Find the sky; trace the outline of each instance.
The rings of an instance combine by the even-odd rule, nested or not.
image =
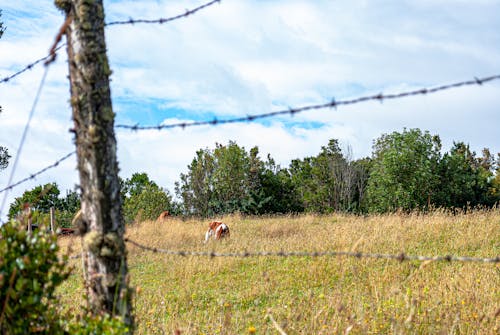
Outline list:
[[[232,118],[382,93],[390,94],[500,74],[500,0],[440,0],[400,1],[223,0],[190,16],[164,24],[144,24],[108,26],[105,31],[111,74],[111,92],[116,124],[150,125]],[[374,140],[383,134],[415,127],[440,136],[446,151],[456,141],[466,142],[478,154],[485,146],[495,153],[500,152],[500,80],[485,84],[453,89],[429,95],[379,102],[373,101],[330,109],[321,109],[244,123],[144,131],[116,130],[120,176],[128,179],[134,172],[146,172],[156,183],[174,193],[174,184],[187,169],[197,150],[234,141],[247,149],[257,146],[263,159],[269,154],[283,167],[287,167],[291,160],[315,155],[333,138],[338,139],[343,150],[351,150],[353,159],[370,156]],[[66,51],[62,48],[54,64],[50,66],[14,174],[14,183],[52,164],[75,149],[73,141]],[[64,19],[51,0],[0,0],[1,18],[6,30],[0,41],[0,80],[47,54]],[[7,186],[15,156],[44,71],[42,64],[4,83],[0,83],[0,145],[6,147],[13,157],[8,168],[0,172],[0,189]],[[141,1],[104,0],[106,21],[168,18],[209,1],[145,0]],[[0,202],[7,192],[2,218],[14,198],[38,185],[56,181],[63,195],[79,183],[75,155],[54,168],[0,195]]]

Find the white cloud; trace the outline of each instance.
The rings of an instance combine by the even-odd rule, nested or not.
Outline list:
[[[399,1],[383,5],[369,1],[230,1],[226,0],[189,17],[163,25],[112,26],[105,29],[112,71],[112,94],[120,122],[140,123],[173,122],[194,119],[228,118],[263,113],[292,106],[323,103],[334,97],[339,100],[380,92],[389,93],[453,82],[498,73],[500,68],[499,1]],[[351,144],[355,158],[370,155],[372,140],[384,133],[415,127],[440,135],[448,147],[454,139],[469,142],[475,151],[487,146],[494,152],[500,152],[497,127],[500,123],[498,83],[490,83],[479,87],[468,87],[426,96],[379,103],[373,102],[301,113],[292,117],[279,117],[260,123],[231,124],[144,132],[117,131],[119,161],[123,178],[143,170],[161,185],[170,189],[192,159],[196,150],[233,140],[247,148],[258,145],[263,158],[269,153],[285,167],[292,159],[316,154],[332,138],[338,138],[344,146]],[[74,149],[69,130],[72,126],[65,52],[60,52],[58,60],[51,68],[28,135],[15,180],[22,178],[52,163]],[[64,18],[50,0],[31,1],[18,0],[0,5],[7,30],[0,42],[0,78],[6,76],[47,53]],[[5,111],[0,116],[0,143],[15,153],[44,68],[39,66],[0,86],[0,103]],[[113,1],[105,1],[107,22],[126,19],[168,17],[200,5],[202,1]],[[73,158],[9,194],[9,202],[28,188],[56,180],[64,191],[79,182]],[[9,171],[1,171],[0,188],[6,185]],[[175,108],[175,115],[168,115],[169,108]],[[315,128],[310,123],[323,125]]]

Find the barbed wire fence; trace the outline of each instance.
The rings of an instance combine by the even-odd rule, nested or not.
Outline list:
[[[185,13],[170,17],[166,18],[152,19],[133,19],[131,18],[127,20],[118,21],[114,21],[106,23],[105,26],[122,25],[146,24],[163,24],[171,22],[182,18],[186,18],[199,11],[221,2],[221,0],[213,0],[192,9],[186,9]]]
[[[114,128],[136,131],[143,130],[158,130],[199,126],[214,126],[233,123],[251,122],[260,119],[288,115],[292,116],[296,114],[308,111],[352,105],[372,101],[379,101],[392,100],[415,96],[422,96],[466,86],[481,85],[500,79],[500,73],[490,76],[461,81],[429,88],[424,88],[396,93],[361,96],[353,99],[339,100],[333,99],[326,103],[295,107],[291,107],[287,109],[235,118],[223,119],[215,118],[211,120],[168,124],[149,125],[149,126],[119,124]],[[246,258],[251,257],[345,257],[381,259],[400,261],[431,261],[454,262],[483,263],[500,263],[500,256],[483,258],[453,255],[435,256],[409,255],[403,252],[398,254],[369,253],[346,251],[320,251],[316,252],[298,251],[249,251],[226,253],[220,253],[213,251],[187,251],[156,248],[143,245],[126,237],[124,241],[142,250],[155,253],[177,256],[207,257],[211,258],[220,257]],[[6,83],[19,76],[41,63],[46,66],[27,121],[7,186],[0,190],[0,193],[6,193],[16,187],[58,166],[75,154],[75,151],[67,154],[50,165],[14,183],[12,181],[29,126],[31,120],[36,108],[47,74],[48,68],[55,59],[57,52],[64,47],[66,43],[58,45],[62,36],[63,28],[61,28],[48,55],[41,58],[25,66],[12,74],[0,79],[0,83]],[[213,0],[183,13],[171,17],[155,19],[132,19],[108,22],[104,26],[146,24],[163,24],[191,16],[201,10],[221,2],[221,0]],[[6,198],[5,194],[0,210],[0,216],[3,211]],[[75,259],[81,256],[73,255],[69,259]]]
[[[452,255],[436,256],[409,255],[403,252],[398,254],[367,253],[350,251],[316,251],[312,252],[302,251],[249,251],[221,253],[213,251],[184,251],[164,249],[147,246],[125,237],[125,241],[142,250],[150,252],[185,257],[190,256],[211,257],[209,258],[222,257],[238,258],[261,257],[351,257],[360,259],[364,258],[394,260],[402,262],[405,261],[431,261],[483,263],[500,263],[500,256],[488,258],[469,257]]]
[[[52,46],[49,51],[49,54],[25,66],[12,74],[0,79],[0,83],[6,83],[15,78],[32,69],[37,65],[43,63],[46,67],[41,82],[37,91],[29,117],[22,135],[20,144],[16,152],[16,155],[9,179],[5,188],[0,190],[0,193],[5,193],[0,208],[0,223],[6,202],[8,192],[15,187],[35,178],[35,177],[44,173],[52,168],[56,167],[63,161],[72,156],[75,152],[66,155],[58,160],[54,163],[27,177],[13,184],[13,179],[25,140],[29,129],[29,125],[34,114],[47,74],[49,66],[55,61],[58,51],[67,45],[66,43],[59,44],[66,29],[70,22],[70,17],[68,17],[59,30]],[[131,19],[124,21],[115,21],[104,24],[105,26],[120,25],[127,25],[140,23],[153,24],[164,24],[190,16],[221,1],[222,0],[213,0],[204,4],[174,16],[166,18],[161,18],[152,20],[142,19]]]
[[[294,115],[303,112],[328,108],[336,108],[342,106],[353,105],[370,101],[379,101],[399,99],[414,96],[431,94],[464,86],[479,85],[496,80],[500,80],[500,74],[490,76],[481,78],[476,77],[472,80],[462,81],[443,85],[432,88],[422,88],[417,90],[413,90],[390,94],[385,94],[381,93],[374,95],[363,96],[346,100],[337,100],[333,99],[329,102],[321,104],[311,105],[299,107],[292,107],[282,110],[236,118],[226,119],[215,119],[206,121],[184,122],[172,124],[161,124],[149,126],[131,125],[127,125],[119,124],[114,127],[128,129],[135,131],[140,130],[158,130],[176,128],[185,128],[195,126],[210,125],[214,126],[216,125],[232,123],[249,122],[260,119],[285,115]]]
[[[360,259],[376,259],[389,260],[401,262],[408,261],[438,262],[486,263],[500,263],[500,255],[495,257],[474,257],[451,255],[426,256],[422,255],[413,255],[402,252],[397,254],[369,253],[354,251],[255,251],[228,252],[202,251],[176,250],[153,247],[142,244],[129,238],[124,238],[126,242],[138,248],[143,251],[173,256],[190,257],[227,258],[245,258],[268,257],[279,257],[283,258],[296,257],[307,257],[311,258],[328,257],[344,257]],[[79,259],[81,254],[73,254],[68,259]]]
[[[20,143],[17,149],[14,161],[8,181],[8,185],[12,185],[12,183],[22,151],[29,129],[32,120],[43,88],[44,87],[49,68],[49,67],[52,62],[48,62],[50,63],[45,63],[45,68],[42,75],[41,80],[35,95],[30,112],[21,137]],[[8,186],[5,190],[4,196],[1,203],[0,208],[0,218],[3,213],[7,198],[8,191],[9,191],[13,188]],[[45,167],[44,171],[48,170]],[[40,174],[44,172],[40,172]]]
[[[154,19],[131,19],[119,21],[114,21],[106,23],[105,26],[123,25],[148,24],[164,24],[190,16],[200,11],[222,1],[220,0],[212,0],[200,6],[196,7],[192,9],[187,9],[184,13],[176,15],[171,17]],[[29,70],[33,69],[36,65],[47,62],[52,59],[57,52],[61,49],[66,46],[66,42],[56,47],[54,47],[50,50],[48,55],[38,59],[33,62],[28,64],[19,70],[10,75],[0,79],[0,83],[6,83]],[[56,37],[56,42],[58,39]]]
[[[14,77],[23,73],[27,70],[32,68],[35,65],[43,61],[44,69],[40,82],[33,101],[32,106],[21,137],[20,143],[17,149],[13,164],[6,188],[2,189],[0,193],[5,193],[0,208],[0,222],[1,222],[2,213],[3,215],[8,193],[14,187],[34,178],[39,175],[42,174],[53,167],[58,166],[60,162],[68,158],[71,155],[67,155],[53,164],[44,168],[36,173],[13,184],[13,180],[26,138],[29,128],[37,107],[43,88],[44,87],[50,66],[55,62],[58,50],[64,46],[65,44],[58,46],[66,29],[70,22],[69,18],[67,18],[56,35],[55,40],[50,48],[49,55],[38,60],[34,63],[28,65],[23,70],[19,71],[3,80],[3,82],[6,82]]]
[[[47,166],[36,172],[29,175],[29,176],[22,179],[14,183],[10,184],[4,188],[0,189],[0,193],[2,193],[10,190],[22,184],[31,180],[33,180],[38,176],[46,172],[51,169],[55,168],[59,166],[59,164],[68,159],[76,153],[75,151],[72,152],[67,154],[50,165]]]
[[[18,76],[19,76],[27,71],[32,69],[37,65],[43,63],[44,63],[50,59],[51,59],[52,55],[52,54],[49,53],[48,55],[41,58],[25,66],[20,70],[16,72],[1,79],[0,78],[0,83],[7,83],[11,80]],[[55,51],[56,52],[63,48],[67,44],[63,43],[56,48]]]
[[[162,124],[146,126],[118,124],[114,127],[133,131],[150,130],[160,130],[176,128],[180,128],[184,129],[189,127],[204,126],[215,126],[224,124],[250,122],[257,120],[257,119],[288,115],[292,116],[298,113],[315,110],[330,108],[336,108],[340,106],[353,105],[370,101],[379,101],[399,99],[416,96],[436,93],[465,86],[480,85],[496,80],[500,80],[500,74],[490,76],[452,83],[439,86],[432,88],[426,88],[389,94],[382,94],[363,96],[347,100],[332,101],[322,104],[310,105],[299,107],[291,107],[288,109],[253,115],[242,117],[226,119],[216,119],[201,121],[176,123],[172,124]],[[59,159],[54,163],[31,175],[15,183],[7,185],[4,189],[0,189],[0,193],[4,192],[32,179],[52,168],[57,167],[59,163],[67,159],[76,152],[72,152]]]

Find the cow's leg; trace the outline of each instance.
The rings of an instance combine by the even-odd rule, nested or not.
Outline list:
[[[210,229],[206,232],[205,237],[204,243],[207,243],[209,239],[212,234],[212,230]]]

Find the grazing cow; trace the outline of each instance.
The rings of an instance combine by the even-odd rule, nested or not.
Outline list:
[[[72,235],[76,233],[76,230],[72,228],[60,228],[58,231],[58,235],[64,235],[64,236],[68,235]]]
[[[225,237],[229,237],[230,235],[229,227],[226,224],[219,221],[214,221],[210,223],[209,224],[209,228],[206,233],[205,235],[205,239],[204,243],[208,242],[212,235],[214,239],[219,240]]]
[[[164,220],[165,219],[170,216],[170,215],[169,211],[163,211],[159,216],[157,220],[160,221]]]

